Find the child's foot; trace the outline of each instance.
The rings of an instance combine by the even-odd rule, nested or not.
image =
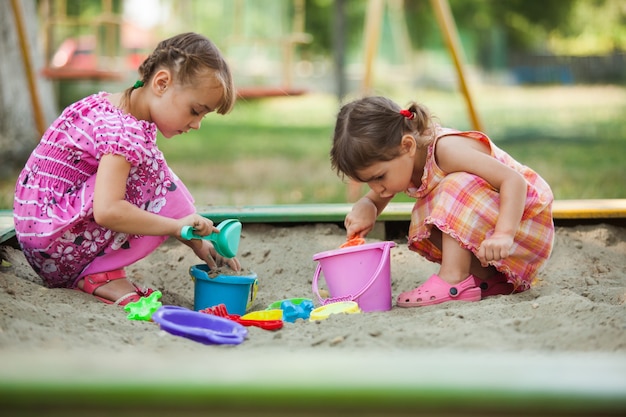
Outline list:
[[[92,295],[98,299],[108,304],[112,304],[124,306],[129,303],[138,301],[141,297],[150,295],[155,290],[149,289],[141,289],[126,279],[126,275],[124,269],[88,275],[78,282],[77,289]]]
[[[475,284],[481,289],[481,293],[483,298],[492,296],[501,295],[509,295],[518,292],[512,283],[508,282],[507,278],[505,274],[500,272],[496,272],[493,276],[485,280],[475,277]]]
[[[473,275],[469,275],[466,279],[457,284],[452,285],[442,279],[438,275],[434,274],[421,285],[413,290],[402,293],[398,296],[396,303],[399,307],[412,307],[433,305],[449,301],[479,301],[481,298],[481,290],[476,285],[475,281],[476,279]]]

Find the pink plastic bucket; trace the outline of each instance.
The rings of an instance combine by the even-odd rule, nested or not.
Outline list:
[[[322,305],[343,301],[356,301],[363,312],[390,310],[392,305],[391,286],[390,249],[396,245],[391,241],[379,242],[354,246],[318,253],[313,256],[313,260],[318,262],[311,287]],[[319,275],[323,274],[331,298],[322,299],[319,293],[318,285]]]

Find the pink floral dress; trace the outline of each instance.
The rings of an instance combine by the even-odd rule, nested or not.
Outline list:
[[[144,210],[171,218],[180,218],[195,212],[194,201],[188,190],[170,169],[156,143],[157,131],[155,124],[140,120],[120,110],[109,102],[107,93],[102,92],[85,98],[67,107],[46,132],[28,160],[17,181],[13,208],[16,236],[27,260],[49,287],[74,287],[79,279],[85,275],[123,268],[147,256],[166,240],[168,236],[140,236],[114,232],[98,225],[93,218],[93,199],[96,174],[101,157],[106,154],[123,155],[132,167],[127,181],[126,200]]]
[[[485,143],[491,150],[491,156],[522,174],[527,182],[527,194],[523,216],[515,237],[511,255],[506,259],[493,263],[497,270],[505,274],[510,282],[519,290],[529,289],[538,271],[545,265],[552,251],[554,236],[554,227],[552,215],[553,194],[548,184],[534,171],[518,162],[491,142],[485,134],[473,131],[463,132],[445,128],[439,128],[436,138],[428,148],[426,164],[419,188],[409,188],[406,193],[417,200],[413,209],[409,233],[409,247],[433,262],[441,263],[441,251],[428,240],[433,225],[457,240],[461,246],[476,253],[482,241],[493,233],[499,212],[500,196],[484,179],[468,173],[460,172],[447,174],[438,167],[433,154],[439,138],[449,135],[463,136]]]

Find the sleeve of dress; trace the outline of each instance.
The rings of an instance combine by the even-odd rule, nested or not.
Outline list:
[[[137,166],[141,164],[145,154],[144,150],[147,140],[147,133],[142,123],[131,116],[115,113],[107,113],[98,118],[95,122],[94,130],[95,152],[96,159],[100,160],[103,155],[108,154],[112,154],[124,156],[127,161],[133,166]]]

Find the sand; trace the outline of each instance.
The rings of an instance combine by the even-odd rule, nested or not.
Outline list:
[[[21,252],[7,245],[1,248],[2,257],[11,264],[0,269],[0,354],[4,359],[0,381],[32,381],[63,378],[80,381],[128,375],[128,369],[154,370],[150,377],[161,378],[170,371],[169,378],[202,379],[204,367],[223,370],[223,362],[240,364],[226,372],[219,373],[221,380],[234,383],[267,377],[267,373],[301,369],[315,376],[350,373],[354,384],[361,374],[355,370],[355,363],[363,364],[364,357],[379,363],[379,376],[365,380],[389,381],[407,379],[407,372],[431,375],[432,382],[442,375],[434,362],[446,358],[444,385],[465,380],[448,367],[459,362],[474,367],[481,358],[497,364],[561,363],[565,369],[572,365],[593,367],[594,378],[578,374],[569,383],[606,385],[619,395],[626,394],[626,229],[610,224],[557,227],[554,253],[532,289],[522,294],[492,297],[473,303],[455,302],[420,308],[393,308],[389,311],[330,316],[327,320],[315,322],[299,320],[273,332],[250,326],[247,339],[239,345],[206,345],[161,331],[157,323],[127,319],[124,309],[110,306],[76,290],[48,289],[26,263]],[[244,224],[239,252],[242,265],[258,274],[258,294],[250,311],[265,309],[272,302],[291,297],[309,297],[319,304],[310,287],[316,265],[311,257],[316,253],[337,248],[344,240],[343,231],[335,224],[274,225],[264,224]],[[163,304],[193,308],[194,288],[187,269],[199,262],[187,247],[170,239],[152,255],[126,270],[133,280],[161,291]],[[416,286],[438,268],[407,249],[405,242],[399,241],[391,251],[392,297]],[[503,374],[492,381],[508,380]],[[604,360],[601,368],[592,360]]]

